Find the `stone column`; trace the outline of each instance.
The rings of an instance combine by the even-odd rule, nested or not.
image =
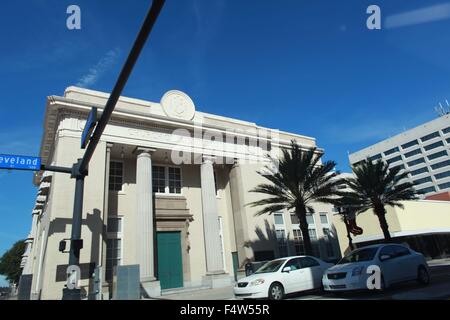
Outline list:
[[[156,150],[147,148],[142,148],[138,147],[136,150],[137,157],[136,178],[137,215],[136,236],[137,261],[140,267],[140,277],[145,289],[144,283],[156,280],[155,279],[154,268],[154,241],[153,233],[154,229],[153,222],[153,201],[152,178],[152,161],[151,154]]]
[[[25,239],[26,247],[25,251],[22,256],[22,260],[23,266],[22,275],[31,275],[32,273],[32,262],[33,258],[31,252],[32,254],[33,239],[31,233],[26,241]],[[31,288],[31,284],[30,282],[30,286]]]
[[[35,267],[34,258],[36,254],[36,249],[37,245],[36,245],[38,237],[37,234],[38,219],[41,211],[35,210],[33,210],[32,215],[32,223],[31,234],[31,238],[33,241],[31,249],[31,254],[30,252],[31,258],[30,264],[31,272],[29,273],[33,274],[34,272]]]
[[[243,169],[237,159],[235,163],[232,167],[229,174],[231,199],[232,205],[233,217],[235,230],[236,246],[238,254],[239,266],[241,269],[245,262],[253,257],[252,249],[244,245],[250,240],[248,233],[248,228],[247,215],[245,203],[245,192],[243,182],[242,171]]]
[[[224,273],[224,269],[221,251],[220,231],[219,226],[217,203],[215,188],[213,165],[213,158],[204,156],[201,166],[201,181],[202,203],[203,216],[204,236],[206,255],[206,259],[207,275],[222,274]]]

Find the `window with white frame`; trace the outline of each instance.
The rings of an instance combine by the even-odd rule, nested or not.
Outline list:
[[[301,255],[305,254],[305,250],[303,236],[300,227],[300,222],[298,216],[294,214],[291,214],[291,222],[293,229],[294,248],[297,255]],[[309,229],[311,226],[311,224],[314,225],[314,220],[312,216],[311,215],[307,215],[307,221]]]
[[[287,244],[285,230],[276,230],[276,235],[278,246],[279,251],[279,255],[280,257],[284,257],[288,255]]]
[[[300,229],[293,229],[294,246],[296,254],[299,255],[304,255],[305,253],[305,251],[303,239]]]
[[[172,167],[168,167],[168,175],[169,193],[176,194],[181,194],[181,170],[180,168]]]
[[[308,230],[311,242],[313,252],[313,256],[320,257],[320,253],[318,241],[317,237],[316,226],[314,217],[315,216],[311,213],[306,216],[308,225]]]
[[[107,239],[107,249],[106,270],[106,279],[108,280],[112,280],[115,268],[117,266],[121,264],[121,243],[122,239]]]
[[[292,229],[294,241],[294,247],[297,255],[305,254],[304,242],[302,234],[299,223],[299,219],[295,214],[291,214],[291,219]],[[319,244],[317,238],[316,227],[314,217],[312,213],[308,213],[306,218],[308,225],[308,231],[312,245],[313,255],[317,257],[321,257],[320,256]]]
[[[283,257],[288,255],[288,243],[286,237],[286,229],[285,227],[283,213],[279,212],[281,213],[275,213],[274,216],[274,220],[276,236],[279,253],[279,257]]]
[[[106,280],[111,281],[113,278],[115,267],[121,264],[122,258],[122,227],[123,229],[122,221],[122,217],[116,216],[108,217],[107,228],[107,235],[106,258]]]
[[[274,219],[275,225],[279,225],[284,227],[284,222],[283,215],[280,213],[276,214],[274,214]]]
[[[166,182],[165,173],[165,167],[157,166],[153,166],[152,169],[152,176],[153,192],[158,193],[165,193],[165,186]]]
[[[329,228],[323,228],[323,232],[325,245],[327,255],[330,259],[330,257],[334,257],[334,253],[333,246],[331,240],[332,236],[331,231]]]
[[[317,237],[316,229],[315,228],[311,228],[307,231],[309,231],[309,234],[311,242],[313,254],[316,257],[320,257],[320,252]]]
[[[321,214],[320,212],[320,218],[322,227],[324,244],[326,253],[328,258],[334,257],[334,251],[332,241],[333,235],[331,229],[330,223],[328,218],[328,214],[326,212],[322,212]]]
[[[182,179],[181,178],[181,168],[175,167],[153,166],[152,169],[152,174],[153,192],[157,193],[168,194],[181,194]]]
[[[308,224],[308,228],[309,227],[315,228],[315,222],[313,214],[307,214],[306,219]]]
[[[299,220],[298,216],[295,214],[291,214],[291,224],[294,225],[298,225],[300,223]]]
[[[320,220],[322,225],[327,225],[329,224],[328,220],[328,216],[327,213],[320,213]]]
[[[118,161],[110,161],[109,180],[109,190],[112,191],[122,191],[123,181],[123,163]]]
[[[107,227],[107,231],[108,233],[121,234],[122,232],[122,217],[114,216],[108,218]]]

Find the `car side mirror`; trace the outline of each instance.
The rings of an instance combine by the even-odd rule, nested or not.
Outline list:
[[[282,272],[289,273],[291,271],[291,267],[289,266],[285,267],[284,267],[282,271]]]
[[[380,261],[384,261],[389,259],[392,257],[389,255],[381,255],[380,257]]]

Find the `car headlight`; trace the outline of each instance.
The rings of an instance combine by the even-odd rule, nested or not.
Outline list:
[[[265,281],[264,279],[257,279],[255,280],[251,282],[250,281],[250,286],[255,286],[260,285],[266,282]]]
[[[362,267],[357,267],[353,269],[352,274],[352,276],[357,276],[361,275],[364,269],[364,267],[360,266]]]

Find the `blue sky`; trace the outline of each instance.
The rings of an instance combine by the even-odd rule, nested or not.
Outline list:
[[[450,97],[450,67],[448,33],[450,26],[447,1],[385,0],[306,1],[300,0],[168,0],[150,39],[124,92],[128,96],[156,101],[169,89],[180,89],[192,96],[198,110],[256,122],[260,125],[316,137],[319,146],[326,149],[326,158],[336,160],[341,171],[349,171],[347,152],[357,150],[435,117],[434,106]],[[3,2],[0,23],[1,116],[0,135],[0,153],[38,154],[46,96],[54,94],[61,95],[67,86],[78,84],[92,89],[110,91],[151,1],[99,0],[24,0]],[[18,239],[25,238],[29,231],[36,190],[32,184],[32,172],[0,172],[0,255]],[[372,3],[381,7],[382,18],[426,7],[441,6],[444,17],[402,27],[370,31],[366,27],[366,9]],[[66,8],[71,4],[80,5],[82,14],[82,30],[70,32],[66,27]]]

